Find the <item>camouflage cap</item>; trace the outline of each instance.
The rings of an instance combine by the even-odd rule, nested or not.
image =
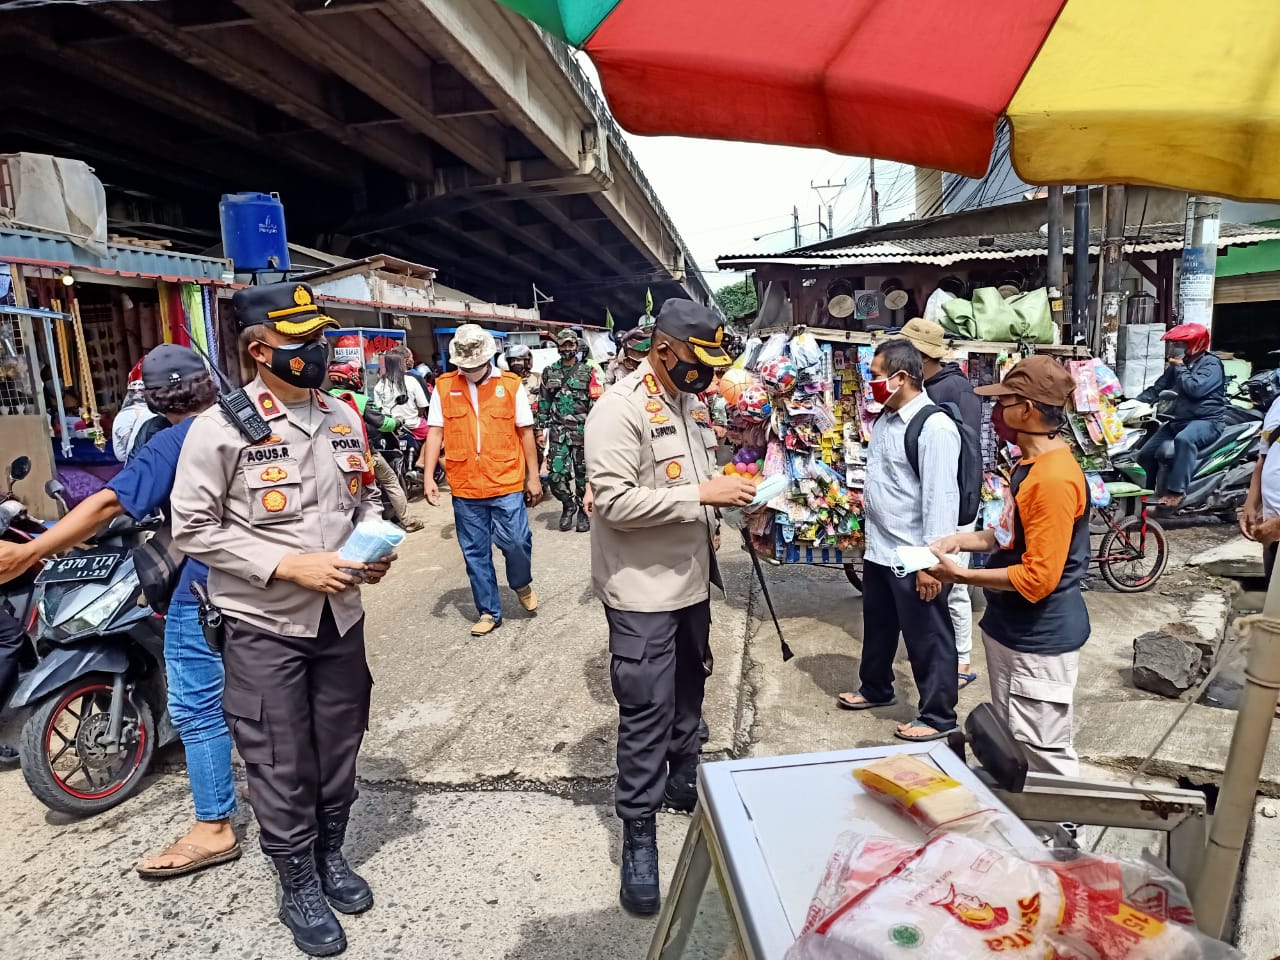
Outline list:
[[[449,361],[456,367],[475,368],[491,361],[497,349],[494,337],[488,332],[476,324],[465,324],[458,327],[449,345]]]
[[[559,346],[563,346],[571,341],[576,345],[580,340],[580,335],[573,327],[562,329],[556,336],[556,341]]]

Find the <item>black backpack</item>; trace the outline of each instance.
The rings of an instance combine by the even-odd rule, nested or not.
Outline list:
[[[956,403],[947,402],[940,404],[930,404],[919,411],[908,424],[904,440],[908,460],[916,476],[920,477],[919,452],[919,438],[926,421],[936,413],[943,413],[951,419],[959,432],[961,447],[957,471],[957,479],[959,494],[958,526],[968,525],[976,520],[980,506],[980,493],[983,481],[983,465],[981,441],[977,429],[963,420]]]

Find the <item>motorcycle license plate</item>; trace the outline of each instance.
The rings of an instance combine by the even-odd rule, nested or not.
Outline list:
[[[45,567],[37,577],[36,583],[57,583],[100,580],[109,578],[125,554],[119,552],[105,552],[94,554],[59,558]]]

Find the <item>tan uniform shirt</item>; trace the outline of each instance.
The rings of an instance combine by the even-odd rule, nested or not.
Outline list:
[[[338,630],[345,633],[363,614],[358,586],[330,596],[272,577],[285,555],[339,550],[357,521],[380,514],[381,502],[377,488],[360,482],[368,454],[359,417],[347,404],[314,391],[311,402],[292,408],[277,400],[259,378],[245,388],[272,431],[271,438],[252,446],[216,405],[195,419],[182,450],[171,500],[175,543],[184,553],[209,565],[209,596],[226,614],[273,633],[289,636],[316,636],[326,598],[330,603]]]
[[[647,360],[603,394],[587,418],[585,440],[587,471],[595,502],[591,530],[593,587],[598,598],[611,608],[649,613],[676,610],[709,599],[709,583],[721,584],[711,548],[716,521],[714,509],[700,505],[698,486],[712,475],[716,442],[706,405],[690,394],[666,395]]]

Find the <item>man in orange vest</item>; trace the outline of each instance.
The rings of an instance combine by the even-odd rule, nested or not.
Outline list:
[[[543,494],[538,472],[533,411],[519,375],[495,369],[491,360],[496,352],[495,338],[476,324],[458,326],[449,348],[449,361],[456,369],[438,377],[427,416],[428,435],[419,464],[423,468],[425,497],[431,505],[439,505],[440,493],[434,477],[443,441],[445,471],[450,486],[458,540],[463,553],[479,618],[470,631],[476,638],[490,633],[502,623],[500,595],[491,551],[495,544],[504,554],[508,582],[525,611],[535,612],[538,602],[532,586],[531,558],[532,537],[526,508],[541,501]]]

